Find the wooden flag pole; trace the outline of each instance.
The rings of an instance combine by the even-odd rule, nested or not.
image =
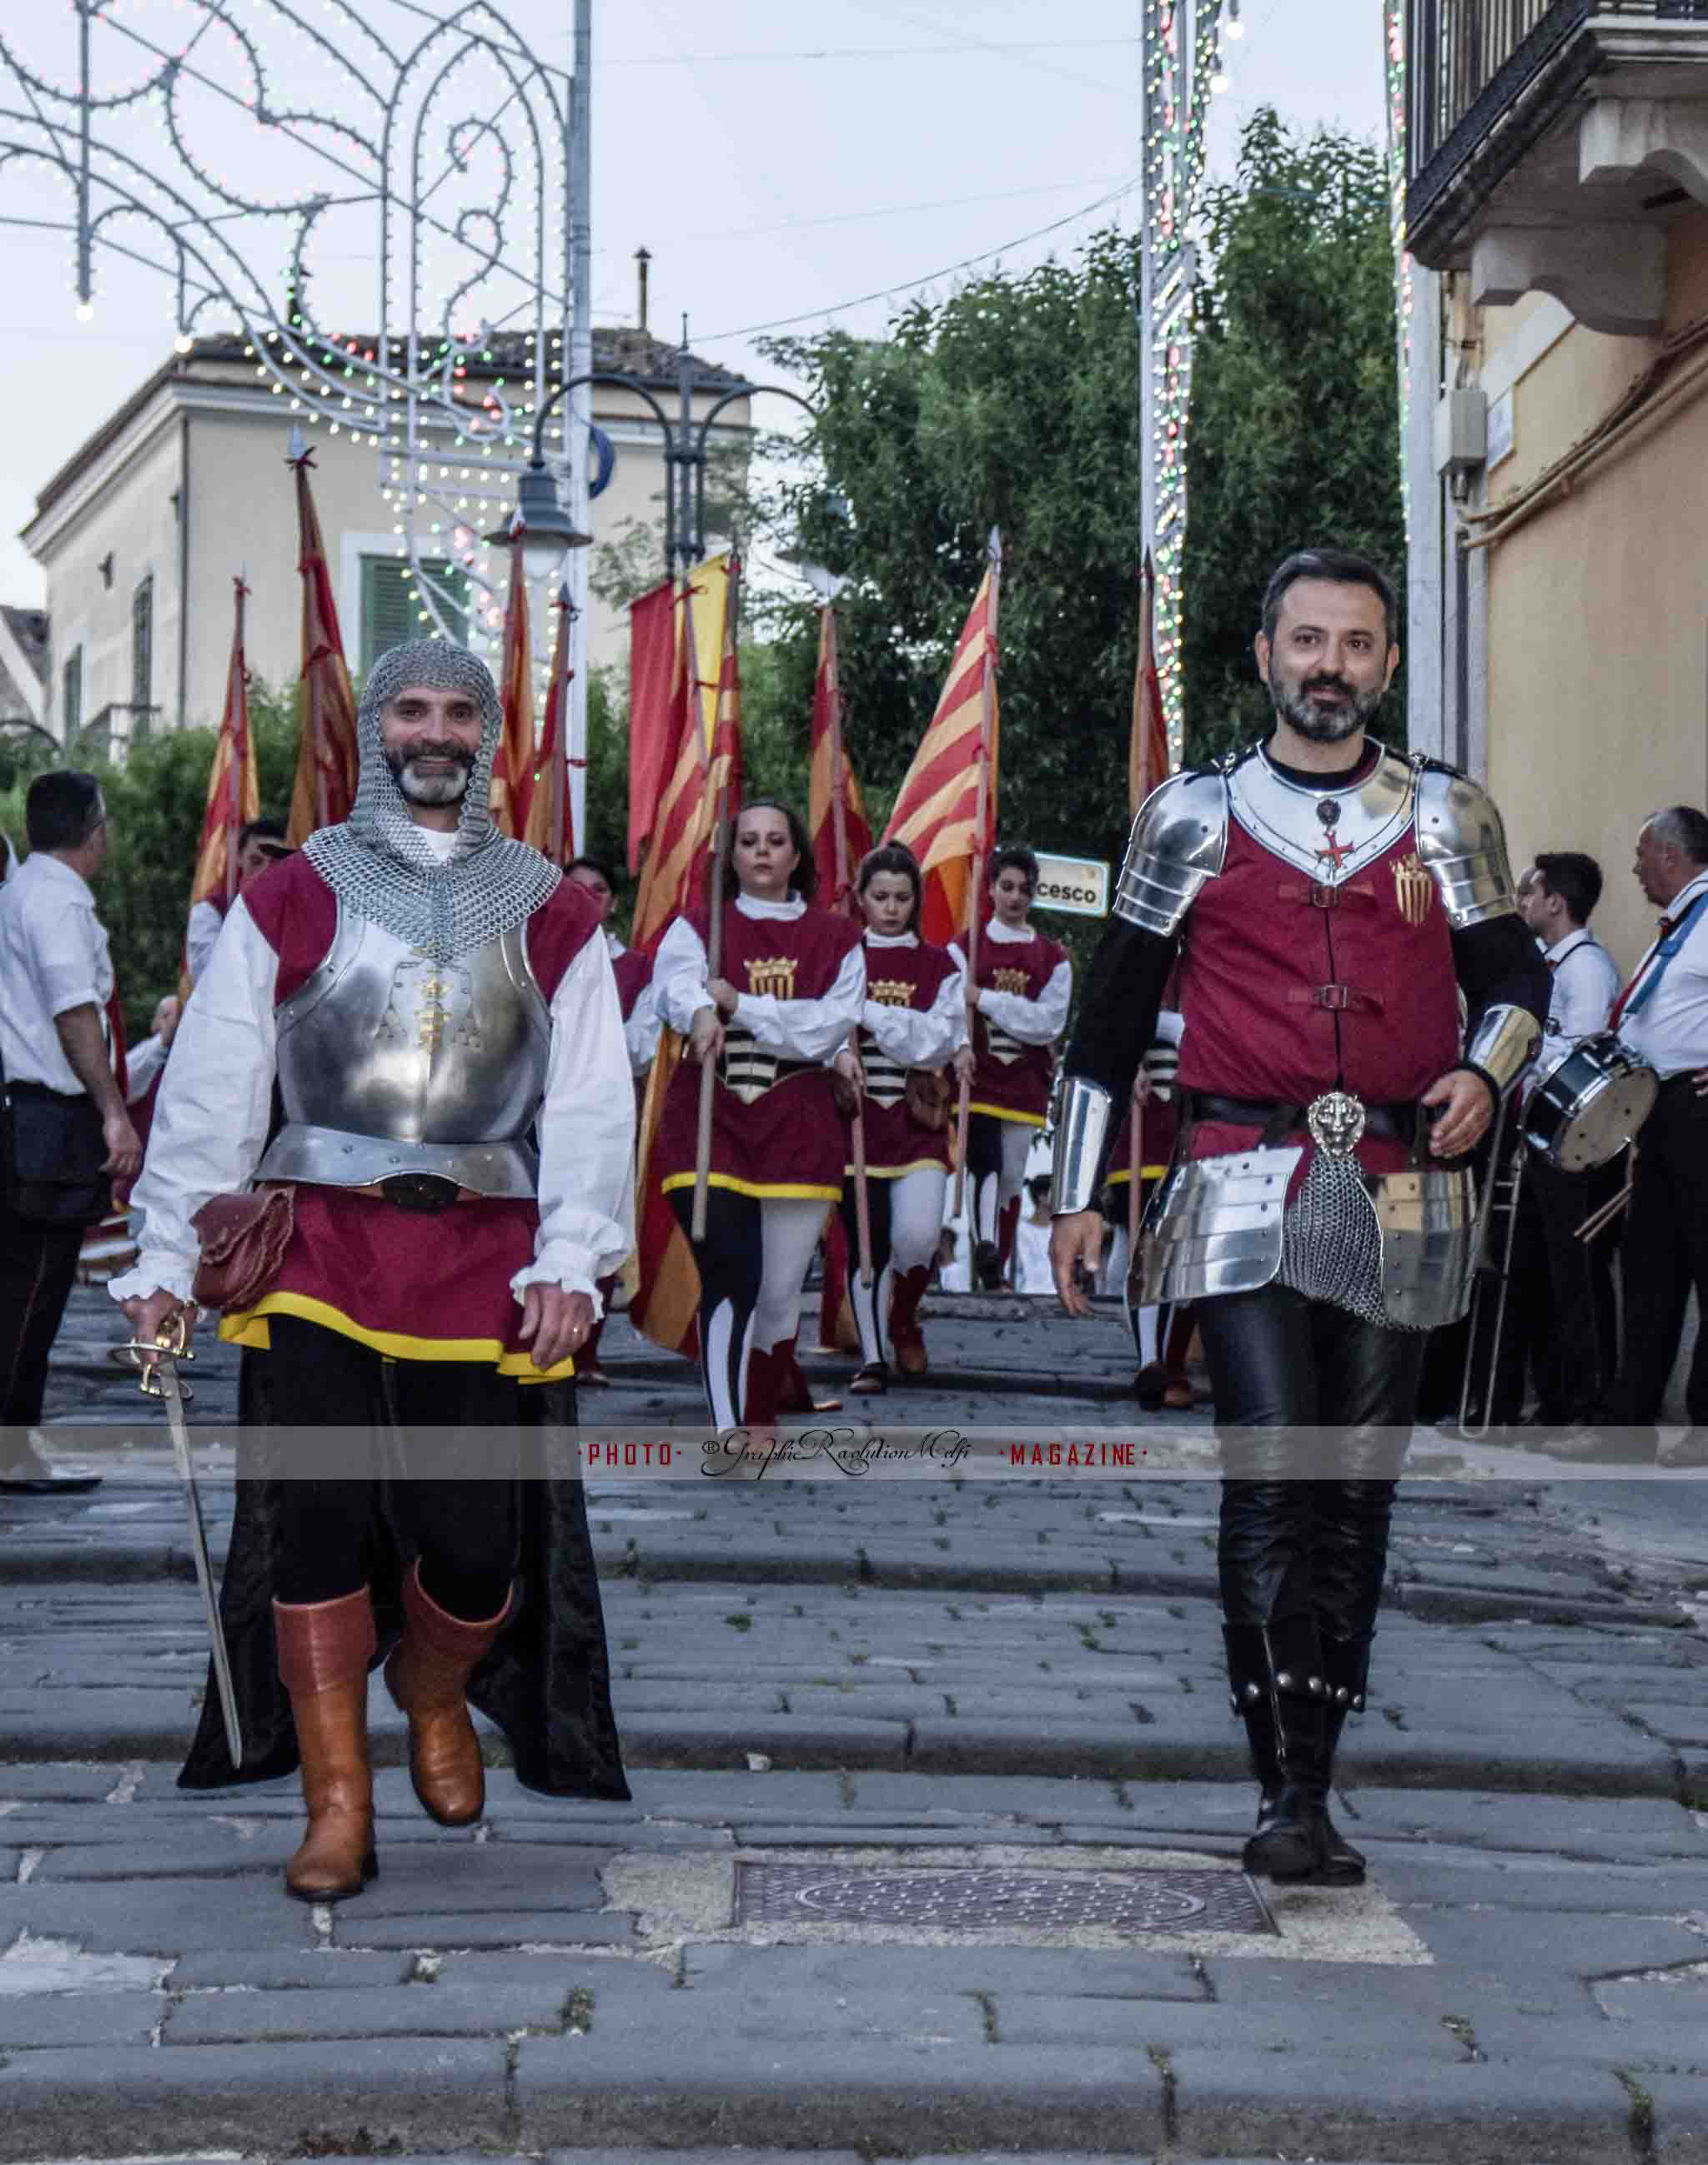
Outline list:
[[[1130,1156],[1131,1182],[1128,1202],[1129,1256],[1136,1256],[1142,1212],[1141,1199],[1143,1146],[1142,1136],[1142,1107],[1130,1104]]]
[[[726,822],[724,785],[720,781],[713,808],[712,855],[709,880],[707,949],[709,983],[721,975],[724,893],[725,880]],[[716,1062],[702,1061],[698,1110],[695,1179],[691,1218],[691,1239],[697,1243],[704,1240],[706,1232],[711,1135],[716,1083]],[[710,782],[710,756],[704,721],[690,588],[684,583],[684,661],[693,697],[693,721],[700,751],[703,785]],[[725,1019],[714,1004],[720,1029]],[[725,607],[734,606],[732,596]]]
[[[822,603],[823,647],[829,675],[828,714],[832,787],[831,814],[836,881],[836,903],[841,908],[851,893],[844,777],[845,766],[834,603]],[[858,1273],[861,1287],[869,1290],[874,1283],[862,1090],[850,1129],[854,1172]],[[858,1027],[849,1034],[849,1048],[858,1060]]]
[[[993,528],[988,542],[989,590],[985,629],[981,693],[982,710],[973,856],[967,903],[967,993],[970,1000],[977,995],[979,913],[988,854],[988,820],[989,810],[994,662],[998,621],[1001,561],[999,530]],[[962,1072],[957,1104],[958,1140],[952,1214],[958,1219],[964,1207],[971,1086],[971,1075]],[[976,1248],[976,1227],[972,1236]]]

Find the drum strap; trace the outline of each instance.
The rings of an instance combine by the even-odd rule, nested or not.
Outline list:
[[[1658,944],[1643,967],[1621,993],[1609,1017],[1609,1029],[1614,1029],[1625,1014],[1639,1013],[1651,999],[1671,962],[1685,941],[1695,920],[1708,903],[1708,888],[1695,898],[1683,917]]]

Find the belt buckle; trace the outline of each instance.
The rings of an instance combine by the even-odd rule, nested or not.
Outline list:
[[[1352,1156],[1366,1128],[1366,1108],[1355,1094],[1337,1089],[1320,1094],[1306,1109],[1306,1125],[1314,1142],[1330,1159],[1341,1160]]]
[[[452,1206],[456,1201],[459,1184],[445,1177],[425,1172],[410,1172],[385,1177],[378,1183],[383,1198],[396,1207],[416,1213],[435,1214]]]

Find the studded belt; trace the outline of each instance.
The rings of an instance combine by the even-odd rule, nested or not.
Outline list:
[[[1250,1100],[1195,1091],[1181,1092],[1184,1119],[1194,1123],[1213,1121],[1263,1129],[1264,1146],[1273,1146],[1289,1135],[1308,1128],[1310,1107],[1302,1103]],[[1416,1138],[1419,1109],[1413,1103],[1363,1104],[1363,1135],[1412,1145]]]

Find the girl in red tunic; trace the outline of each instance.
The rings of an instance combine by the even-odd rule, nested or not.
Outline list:
[[[1072,992],[1072,965],[1065,948],[1030,926],[1028,913],[1039,876],[1038,861],[1030,850],[1009,846],[993,854],[988,872],[992,915],[979,934],[977,982],[967,987],[975,1061],[966,1162],[973,1181],[977,1281],[988,1291],[1001,1283],[1004,1232],[1010,1243],[1028,1152],[1046,1119],[1053,1066],[1051,1048],[1065,1028]],[[958,943],[948,951],[964,972],[967,956]]]
[[[687,1040],[687,1056],[670,1080],[652,1158],[685,1231],[691,1223],[702,1062],[716,1065],[706,1236],[694,1249],[702,1287],[698,1315],[702,1364],[713,1423],[721,1430],[773,1419],[793,1399],[800,1293],[826,1210],[841,1196],[846,1143],[828,1064],[861,1021],[866,976],[858,929],[846,918],[809,906],[816,877],[805,829],[794,812],[766,800],[746,805],[735,821],[731,856],[738,894],[724,906],[720,974],[708,975],[707,916],[703,908],[675,919],[659,944],[653,979],[660,1016]]]
[[[921,876],[915,859],[904,846],[892,844],[868,853],[858,869],[857,891],[865,920],[866,996],[857,1051],[838,1053],[835,1065],[862,1093],[872,1285],[864,1287],[852,1262],[859,1251],[854,1167],[850,1162],[841,1204],[851,1265],[850,1292],[864,1361],[851,1388],[867,1395],[888,1388],[890,1347],[904,1373],[924,1373],[928,1362],[915,1316],[941,1229],[949,1162],[946,1084],[936,1089],[944,1118],[934,1127],[917,1117],[917,1104],[968,1040],[963,974],[949,951],[918,939]]]

